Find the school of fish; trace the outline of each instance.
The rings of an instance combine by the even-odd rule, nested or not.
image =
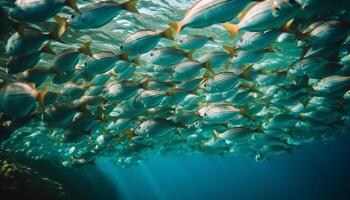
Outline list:
[[[35,159],[58,157],[64,166],[82,166],[94,163],[97,156],[105,156],[122,166],[134,165],[158,155],[175,155],[201,153],[206,154],[251,156],[258,161],[282,154],[290,153],[308,143],[318,140],[329,141],[350,131],[350,0],[204,0],[190,1],[185,12],[175,11],[176,15],[168,17],[166,22],[156,15],[158,1],[131,0],[122,2],[110,1],[42,0],[17,0],[13,1],[0,1],[1,66],[0,113],[1,135],[8,138],[1,143],[1,150],[24,154]],[[114,38],[114,31],[105,31],[104,27],[116,22],[121,22],[116,29],[121,29],[123,38],[119,41]],[[129,24],[152,18],[158,24],[145,23],[138,28]],[[146,11],[142,6],[153,3],[156,11]],[[166,6],[158,9],[171,8],[176,1],[168,0]],[[99,34],[105,41],[97,41],[93,34]],[[105,43],[103,47],[96,44]]]

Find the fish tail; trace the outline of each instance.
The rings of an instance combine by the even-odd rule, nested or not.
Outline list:
[[[210,73],[215,74],[214,70],[211,68],[210,63],[208,60],[207,63],[206,61],[203,65],[203,68],[207,69],[207,72]]]
[[[136,6],[138,2],[138,0],[132,0],[128,1],[120,5],[125,9],[131,11],[129,12],[139,13],[136,7]]]
[[[75,11],[79,13],[80,13],[80,10],[77,6],[77,0],[65,0],[65,3]]]
[[[27,24],[23,22],[15,22],[11,20],[11,22],[10,20],[11,25],[16,32],[21,36],[23,36],[23,34],[24,28],[28,27],[28,24]]]
[[[137,56],[137,57],[132,60],[132,61],[135,65],[140,66],[141,64],[140,60],[140,56]]]
[[[48,90],[49,89],[45,88],[44,89],[38,92],[37,95],[37,99],[39,103],[41,108],[45,107],[44,106],[45,101],[45,97],[48,92]]]
[[[193,60],[193,56],[194,50],[190,50],[192,51],[186,52],[187,59],[188,58],[191,60]]]
[[[170,23],[168,24],[171,28],[175,30],[175,38],[178,36],[184,25],[182,22],[176,22],[174,23]]]
[[[92,58],[91,46],[91,41],[84,43],[79,49],[78,47],[78,51],[85,54],[86,55],[91,56]]]
[[[213,42],[218,42],[216,40],[218,39],[214,36],[210,36],[209,39],[209,40]]]
[[[225,45],[222,47],[228,52],[231,57],[233,57],[237,50],[236,48],[231,46]]]
[[[239,29],[238,25],[230,23],[224,23],[223,26],[228,32],[229,30],[229,34],[230,33],[232,37],[235,37],[239,31]]]
[[[145,89],[146,91],[148,87],[148,85],[150,80],[148,79],[147,79],[140,84],[141,88]]]
[[[122,60],[129,62],[130,61],[129,58],[130,51],[126,51],[128,52],[125,52],[121,54],[118,55],[118,57]]]
[[[51,70],[49,71],[57,75],[58,76],[60,76],[60,74],[59,70],[55,67],[52,67],[48,70]]]
[[[168,28],[166,29],[160,33],[160,35],[170,40],[175,40],[175,37],[171,28]]]
[[[227,72],[232,63],[229,61],[225,63],[224,68]]]
[[[56,54],[53,50],[51,46],[51,43],[49,42],[45,44],[45,45],[41,47],[39,51],[42,52],[44,52],[52,55],[56,55]]]
[[[126,134],[128,140],[130,140],[136,136],[136,135],[135,131],[134,131],[129,128],[125,130],[125,134]]]
[[[64,43],[63,42],[60,37],[59,32],[56,28],[53,28],[48,35],[48,38],[52,40],[56,41],[60,43]]]
[[[66,31],[68,26],[68,23],[66,19],[57,15],[54,18],[57,23],[58,23],[60,27],[59,34],[60,38]]]
[[[167,91],[166,90],[166,95],[169,96],[173,96],[175,93],[175,89],[176,87],[175,86],[173,87]]]

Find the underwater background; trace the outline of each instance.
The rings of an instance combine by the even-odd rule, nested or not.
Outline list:
[[[145,134],[146,143],[139,142],[137,133],[124,130],[113,131],[113,120],[103,118],[114,112],[106,111],[112,104],[100,107],[107,112],[100,118],[99,107],[94,105],[88,109],[97,119],[89,121],[91,116],[79,111],[77,119],[83,119],[82,126],[97,125],[72,135],[59,127],[48,127],[37,101],[29,118],[9,119],[3,106],[6,95],[10,96],[12,91],[0,95],[0,167],[1,199],[19,199],[22,194],[11,190],[8,185],[20,183],[19,191],[25,191],[37,199],[149,199],[174,200],[178,199],[269,200],[289,199],[350,200],[350,137],[349,133],[350,67],[349,55],[350,43],[349,31],[350,3],[345,0],[334,1],[334,8],[327,10],[327,0],[300,0],[300,2],[313,2],[314,12],[305,24],[305,30],[319,26],[329,28],[331,36],[339,35],[339,41],[319,47],[321,51],[305,48],[306,43],[300,42],[297,34],[285,34],[274,41],[270,49],[264,49],[259,61],[253,61],[252,78],[256,69],[259,73],[252,82],[257,83],[257,87],[248,87],[248,91],[255,94],[249,97],[260,97],[257,90],[267,91],[266,95],[278,109],[270,109],[267,102],[251,103],[250,111],[258,116],[257,123],[246,115],[236,120],[251,131],[247,142],[236,142],[223,133],[230,128],[217,125],[211,130],[203,128],[207,122],[200,116],[198,124],[181,125],[175,129],[185,129],[179,134],[168,134],[162,139],[149,137],[152,133]],[[91,52],[107,51],[120,52],[123,41],[130,35],[140,30],[147,29],[161,31],[166,30],[168,23],[180,21],[189,7],[194,4],[196,0],[140,0],[137,4],[138,14],[124,11],[104,26],[98,28],[78,30],[70,26],[61,37],[62,43],[54,41],[50,44],[56,53],[68,48],[78,48],[83,44],[91,41]],[[218,23],[204,28],[185,28],[180,35],[203,35],[207,37],[215,36],[215,42],[210,40],[191,55],[195,58],[212,51],[225,52],[224,45],[235,46],[242,33],[234,37]],[[0,22],[0,80],[1,86],[18,81],[22,72],[11,74],[6,66],[11,57],[6,51],[9,37],[15,33],[4,18],[13,1],[1,1]],[[57,77],[55,73],[48,75],[36,90],[41,91],[48,87],[50,92],[61,95],[71,87],[85,90],[94,77],[108,72],[87,75],[79,72],[78,66],[67,83],[53,83]],[[341,68],[316,78],[308,78],[309,74],[300,76],[289,68],[304,58],[305,50],[329,64]],[[160,67],[151,62],[147,54],[140,59],[142,67],[130,67],[117,75],[116,82],[125,80],[140,81],[135,74],[143,73],[167,82],[173,82]],[[320,93],[308,90],[326,77],[339,73],[346,79],[340,91]],[[131,118],[129,126],[133,130],[140,126],[145,120],[165,116],[172,120],[174,116],[169,116],[159,104],[150,115]],[[211,92],[201,89],[198,96],[204,97],[204,104],[188,110],[197,115],[202,107],[227,101],[221,97],[210,96]],[[327,99],[342,98],[338,101],[330,101],[330,110],[316,100],[309,110],[303,110],[309,102],[304,100],[312,97],[313,92]],[[265,88],[276,86],[301,86],[308,91],[284,99],[290,90],[282,91]],[[33,24],[45,33],[58,26],[57,20],[51,18]],[[55,56],[44,54],[37,65],[49,70]],[[317,20],[345,21],[343,26],[333,28],[331,23],[317,24]],[[75,13],[71,8],[65,7],[58,13],[61,17],[68,18]],[[162,38],[156,48],[172,46],[178,42]],[[121,114],[125,105],[134,105],[131,97],[120,106],[114,113]],[[77,4],[80,8],[100,1],[80,0]],[[232,72],[239,73],[243,65],[232,62]],[[89,58],[84,54],[77,65],[81,68]],[[179,120],[186,105],[178,103],[182,109],[175,110]],[[335,64],[333,54],[344,59],[342,65]],[[81,96],[68,102],[79,105],[79,100],[85,99]],[[288,4],[295,1],[274,0],[273,2]],[[223,73],[226,69],[221,66],[214,74]],[[299,117],[300,113],[312,113],[305,118]],[[208,80],[202,71],[197,77]],[[278,93],[281,102],[275,99],[274,92]],[[294,23],[304,23],[302,17]],[[229,22],[238,23],[237,17]],[[169,106],[171,111],[178,104]],[[260,70],[270,68],[266,73]],[[106,127],[112,127],[106,134]],[[55,108],[53,103],[47,108]],[[318,9],[323,15],[317,15]],[[84,92],[84,97],[91,96]],[[85,124],[84,117],[89,118]]]

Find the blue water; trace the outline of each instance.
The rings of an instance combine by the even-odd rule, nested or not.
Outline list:
[[[157,157],[141,165],[127,168],[122,168],[114,165],[103,159],[97,160],[97,167],[110,181],[118,195],[110,198],[119,199],[220,199],[249,200],[261,199],[265,200],[282,199],[287,200],[308,199],[326,200],[330,199],[345,200],[350,199],[350,155],[350,136],[345,136],[326,144],[320,142],[308,145],[297,150],[293,154],[276,157],[268,161],[256,162],[253,158],[232,156],[223,158],[219,156],[194,156],[168,157]]]

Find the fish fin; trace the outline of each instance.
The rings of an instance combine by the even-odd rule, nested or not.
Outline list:
[[[53,50],[51,46],[51,43],[49,42],[47,43],[39,49],[40,52],[44,52],[52,55],[56,55],[56,54]]]
[[[304,45],[303,50],[300,56],[300,59],[303,59],[304,58],[306,54],[309,50],[311,47],[312,46],[305,46]]]
[[[239,32],[239,28],[238,25],[230,23],[224,23],[223,26],[228,32],[229,30],[229,32],[231,35],[233,39],[237,34]]]
[[[65,0],[65,3],[75,11],[79,13],[80,13],[80,10],[77,6],[77,0]]]
[[[254,117],[250,115],[252,114],[249,113],[249,108],[247,104],[245,104],[240,110],[241,115],[252,121],[255,121]]]
[[[250,74],[252,70],[251,66],[247,66],[249,67],[246,67],[240,75],[240,77],[241,77],[246,80],[247,80],[251,79],[249,78],[249,74]]]
[[[78,51],[85,54],[86,55],[90,56],[91,57],[92,57],[91,46],[91,41],[84,43],[80,48],[79,46]]]
[[[274,49],[273,49],[272,45],[269,45],[266,49],[265,47],[265,51],[271,53],[279,53]]]
[[[228,52],[232,59],[232,57],[233,57],[237,50],[236,48],[231,46],[225,45],[222,47]]]
[[[197,90],[195,89],[188,91],[189,94],[193,94],[199,96],[199,94]]]
[[[210,36],[208,39],[213,42],[218,42],[215,40],[217,40],[216,36]]]
[[[138,56],[133,59],[132,60],[133,63],[138,66],[141,66],[140,58],[141,56],[140,55]]]
[[[227,72],[232,63],[229,61],[224,64],[224,68]]]
[[[118,57],[122,60],[129,62],[130,61],[129,58],[130,51],[125,51],[127,52],[123,52],[123,53],[118,55]]]
[[[167,28],[163,31],[160,33],[160,35],[170,40],[175,40],[175,37],[171,28],[169,28],[171,27]]]
[[[149,80],[148,78],[140,84],[141,88],[145,89],[146,90],[147,90],[149,82],[150,82],[150,78]]]
[[[45,97],[48,92],[48,89],[46,88],[42,89],[44,90],[39,91],[37,95],[37,99],[41,108],[43,108],[45,104]]]
[[[194,50],[190,50],[192,51],[186,52],[187,59],[188,58],[191,60],[193,60],[193,56]]]
[[[60,27],[59,34],[60,38],[66,31],[68,26],[68,23],[66,19],[57,15],[54,18],[57,23],[58,23]]]
[[[166,90],[166,95],[169,96],[173,96],[175,93],[176,87],[175,86],[173,87],[167,91]]]
[[[129,12],[139,13],[136,7],[136,6],[138,2],[138,0],[131,0],[129,1],[128,1],[124,3],[121,4],[121,6],[127,10],[131,11]]]
[[[28,24],[21,22],[20,23],[14,22],[12,25],[16,32],[21,36],[23,36],[24,32],[24,29],[29,26],[28,25]]]
[[[206,70],[207,68],[208,73],[210,73],[214,74],[215,73],[212,68],[211,68],[209,63],[207,62],[203,64],[203,66]]]
[[[219,132],[215,130],[213,130],[214,134],[213,136],[215,140],[216,140],[220,138],[220,132]]]
[[[254,3],[244,10],[238,15],[239,19],[242,20],[247,13],[255,6],[256,6],[256,4],[260,3],[258,2],[254,2]]]
[[[135,136],[136,136],[135,130],[134,132],[132,129],[128,128],[126,130],[125,128],[125,133],[128,140],[130,140]]]
[[[60,43],[65,43],[61,40],[59,32],[56,28],[54,28],[49,32],[48,37],[50,39],[56,41]]]
[[[51,68],[50,66],[50,71],[58,76],[62,75],[61,74],[59,70],[57,68],[52,66]]]
[[[175,33],[174,38],[176,38],[179,34],[180,32],[183,28],[184,24],[181,22],[176,22],[174,23],[170,23],[168,24],[171,28],[175,30]]]

